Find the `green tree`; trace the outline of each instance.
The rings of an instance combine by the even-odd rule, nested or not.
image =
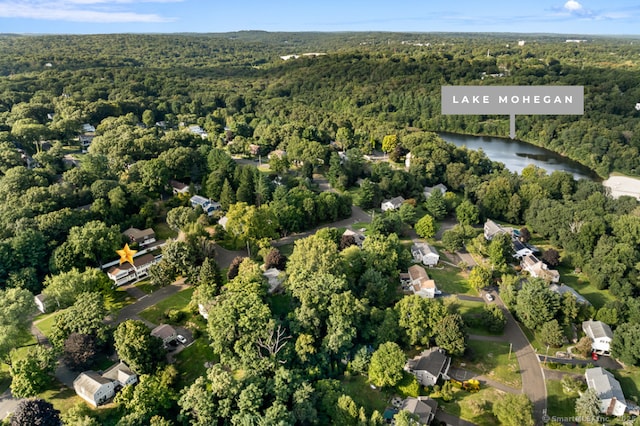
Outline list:
[[[398,143],[398,139],[397,135],[387,135],[383,137],[382,146],[382,151],[388,153],[394,151]]]
[[[490,285],[491,283],[492,274],[490,270],[483,266],[478,265],[473,267],[469,275],[468,282],[470,286],[478,291]]]
[[[442,237],[442,242],[445,248],[450,252],[456,252],[464,247],[464,235],[455,228],[449,229],[443,232]]]
[[[188,225],[195,222],[197,218],[197,213],[193,208],[184,206],[180,206],[172,209],[167,212],[166,219],[167,225],[173,230],[177,232],[186,229]]]
[[[431,238],[435,235],[437,228],[436,222],[433,217],[428,214],[419,219],[415,226],[415,230],[418,235],[423,238]]]
[[[42,399],[25,399],[20,401],[12,415],[9,424],[12,426],[39,425],[40,426],[59,426],[61,423],[60,416],[60,412],[54,408],[52,404]]]
[[[190,386],[183,388],[178,404],[181,408],[181,415],[189,419],[189,423],[193,425],[205,426],[215,424],[218,418],[216,401],[213,394],[208,387],[209,386],[205,378],[200,376]]]
[[[14,396],[20,398],[26,398],[35,396],[44,390],[50,384],[57,361],[55,353],[53,349],[38,345],[28,349],[27,353],[17,359],[13,364],[11,370],[12,381],[11,384],[11,391]]]
[[[584,418],[597,418],[600,414],[600,401],[596,393],[593,389],[588,389],[582,392],[575,402],[575,410],[576,416]]]
[[[221,189],[219,201],[221,205],[221,207],[224,211],[228,211],[229,207],[236,202],[235,192],[232,187],[228,179],[225,179]]]
[[[502,310],[499,305],[493,304],[488,304],[484,306],[480,319],[481,324],[488,330],[493,333],[502,334],[506,325],[506,319]]]
[[[83,271],[81,271],[76,268],[72,268],[71,270],[54,275],[46,277],[44,281],[44,287],[43,293],[46,298],[54,303],[57,308],[65,308],[75,303],[80,294],[90,292],[99,292],[104,295],[109,295],[112,291],[112,282],[108,278],[105,273],[96,268],[88,268]]]
[[[124,362],[128,364],[133,371],[139,374],[148,374],[154,371],[161,362],[164,357],[163,343],[159,338],[150,335],[150,330],[142,321],[136,320],[128,320],[119,324],[114,333],[114,346],[119,356]]]
[[[458,222],[462,225],[476,225],[479,221],[479,209],[477,206],[467,199],[464,199],[458,206],[455,211]]]
[[[616,328],[611,344],[611,350],[612,356],[629,365],[636,365],[640,364],[640,324],[634,323],[624,323]]]
[[[560,347],[564,342],[564,334],[557,320],[554,319],[550,321],[543,324],[540,329],[540,338],[543,343],[550,346],[555,347]]]
[[[94,336],[85,334],[71,333],[64,342],[63,357],[65,364],[71,369],[75,371],[80,371],[88,369],[98,352],[97,344]]]
[[[29,291],[25,289],[12,288],[5,290],[0,290],[0,359],[9,364],[11,363],[10,357],[10,353],[12,349],[25,342],[29,337],[30,318],[36,309],[33,296]]]
[[[442,220],[447,214],[447,208],[442,192],[438,190],[434,190],[424,203],[424,206],[428,213],[430,215],[437,221]]]
[[[490,262],[497,270],[504,270],[509,262],[512,260],[514,252],[510,235],[506,234],[500,234],[494,236],[489,245],[488,249]]]
[[[459,314],[449,314],[440,320],[435,330],[435,341],[438,346],[445,350],[452,356],[461,356],[464,352],[466,348],[466,338],[464,322]]]
[[[526,395],[522,394],[513,394],[507,393],[501,398],[495,401],[493,405],[493,413],[502,424],[508,426],[533,426],[534,422],[532,413],[533,409],[532,405]]]
[[[406,361],[406,356],[400,347],[395,342],[388,342],[380,345],[376,351],[372,354],[368,373],[370,382],[379,387],[383,387],[387,386],[391,387],[396,385],[403,378],[403,368]]]
[[[427,345],[430,339],[434,334],[436,328],[439,323],[446,314],[446,309],[438,302],[432,299],[424,299],[417,295],[404,296],[394,307],[398,315],[398,323],[400,327],[404,329],[411,345]]]
[[[531,329],[536,330],[544,324],[554,319],[560,309],[559,295],[549,290],[547,285],[541,280],[534,279],[524,284],[517,296],[516,313],[525,326]]]
[[[144,374],[140,376],[137,384],[125,386],[115,397],[114,402],[117,405],[125,408],[131,417],[141,420],[143,425],[156,415],[168,417],[176,405],[177,396],[173,388],[177,379],[178,373],[174,366],[168,366],[152,375]]]

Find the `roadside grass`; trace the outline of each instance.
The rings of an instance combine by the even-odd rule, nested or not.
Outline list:
[[[493,426],[499,423],[496,418],[492,413],[493,403],[501,398],[505,393],[494,388],[482,388],[478,393],[469,393],[463,390],[453,388],[453,399],[448,402],[444,402],[441,398],[436,398],[438,403],[438,409],[455,416],[471,422],[479,426]],[[434,393],[430,397],[435,397],[439,395]]]
[[[459,269],[449,266],[445,266],[442,268],[430,268],[426,270],[429,277],[435,280],[437,288],[444,292],[452,294],[462,294],[477,295],[477,292],[469,286],[467,281]]]
[[[365,222],[357,222],[352,225],[351,228],[358,231],[362,229],[366,230],[364,232],[366,236],[369,232],[369,229],[371,225],[371,223]]]
[[[125,289],[120,287],[113,292],[106,295],[104,299],[106,308],[108,312],[115,313],[119,312],[122,308],[135,302],[137,300],[129,295]]]
[[[181,311],[185,313],[184,317],[187,318],[192,314],[188,307],[194,290],[194,288],[192,287],[181,291],[169,297],[155,305],[148,308],[142,311],[139,316],[155,324],[168,323],[169,321],[166,314],[170,310],[174,310]]]
[[[577,291],[589,301],[593,305],[596,310],[600,308],[610,301],[615,301],[615,297],[606,290],[600,290],[594,285],[587,280],[585,275],[581,273],[577,273],[570,267],[564,264],[560,264],[557,268],[561,275],[561,279],[563,283],[571,287]]]
[[[512,351],[509,358],[510,345],[506,342],[497,342],[470,340],[467,347],[471,350],[471,356],[463,358],[466,364],[463,368],[473,371],[491,379],[517,389],[522,388],[522,381],[520,373],[520,369],[516,354]]]
[[[147,294],[149,294],[156,290],[161,288],[157,286],[152,284],[150,279],[147,278],[135,284],[134,286],[142,291]]]
[[[549,347],[548,352],[547,351],[547,345],[543,343],[543,341],[539,339],[538,333],[531,330],[525,326],[521,323],[519,323],[520,326],[530,343],[536,352],[541,355],[555,356],[556,351],[562,351],[566,352],[569,346],[576,346],[572,343],[568,343],[560,347]],[[569,338],[572,336],[567,336],[565,331],[565,337]]]
[[[478,323],[478,319],[484,311],[486,304],[482,301],[476,301],[462,300],[454,296],[447,299],[447,303],[451,310],[460,314],[465,322],[469,334],[491,336],[499,336],[504,334],[502,333],[494,333],[482,327]]]
[[[215,355],[205,336],[197,339],[189,346],[176,355],[176,361],[175,366],[180,373],[179,380],[179,387],[181,388],[192,384],[198,377],[206,375],[206,370],[205,363],[209,362],[214,363],[219,363],[219,357]]]
[[[576,393],[569,395],[564,392],[561,381],[557,380],[546,380],[547,394],[547,412],[549,416],[562,417],[568,417],[575,416],[575,402],[579,395]]]
[[[368,417],[376,410],[382,415],[385,409],[389,404],[391,396],[390,391],[378,389],[372,389],[366,378],[360,375],[341,376],[340,381],[345,394],[350,396],[358,406],[364,407]]]

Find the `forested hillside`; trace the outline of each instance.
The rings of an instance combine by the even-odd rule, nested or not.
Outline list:
[[[91,36],[0,36],[0,131],[11,131],[20,137],[24,118],[49,127],[36,136],[49,137],[65,133],[65,121],[72,118],[98,124],[104,117],[132,112],[139,116],[146,110],[153,111],[155,120],[186,121],[196,119],[209,130],[221,132],[224,126],[242,126],[241,135],[263,146],[275,147],[292,135],[285,125],[314,130],[300,137],[325,142],[347,135],[348,145],[365,147],[380,142],[384,135],[419,128],[424,130],[507,136],[509,124],[506,116],[440,116],[440,86],[461,84],[540,85],[585,85],[585,116],[517,116],[517,137],[573,158],[605,176],[612,171],[639,173],[640,113],[634,106],[640,101],[640,89],[636,83],[640,75],[640,49],[633,39],[590,38],[583,43],[566,43],[565,37],[502,35],[472,36],[437,34],[337,33],[333,34],[244,32],[229,34],[195,35],[113,35]],[[284,61],[280,56],[316,52],[327,54]],[[59,118],[48,124],[46,112],[59,112]]]

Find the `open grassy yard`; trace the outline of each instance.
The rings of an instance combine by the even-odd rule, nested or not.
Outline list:
[[[177,238],[178,233],[170,228],[165,221],[160,222],[156,222],[153,226],[156,236],[156,240],[167,240],[171,238]]]
[[[62,413],[64,413],[77,404],[85,401],[77,395],[73,389],[70,389],[56,381],[55,381],[50,388],[37,396],[53,404],[54,407]],[[60,387],[53,388],[56,384]]]
[[[201,337],[189,346],[176,355],[176,361],[175,366],[178,370],[180,374],[179,379],[179,388],[189,385],[195,381],[197,377],[206,375],[206,370],[205,363],[209,362],[214,363],[220,362],[218,358],[214,353],[206,337]]]
[[[620,383],[624,394],[627,400],[634,401],[636,404],[640,402],[640,367],[631,366],[627,366],[621,370],[613,370],[611,371]]]
[[[7,388],[8,389],[11,383],[11,378],[9,370],[9,366],[7,364],[1,363],[0,366],[0,394],[4,392]]]
[[[45,336],[49,336],[52,328],[54,324],[56,318],[63,310],[57,311],[52,313],[46,314],[40,316],[34,320],[34,324]]]
[[[170,310],[177,310],[185,312],[185,317],[188,317],[191,313],[188,308],[194,288],[188,288],[177,293],[160,302],[157,304],[146,309],[139,314],[141,317],[155,324],[159,324],[167,322],[166,316],[166,312]]]
[[[499,423],[492,413],[493,402],[499,399],[505,393],[493,388],[485,388],[476,393],[469,393],[463,390],[458,389],[454,389],[453,393],[454,397],[452,401],[445,402],[438,398],[439,409],[445,412],[471,422],[479,426],[492,426]]]
[[[477,318],[479,318],[484,311],[485,303],[482,301],[477,301],[461,300],[455,296],[448,298],[448,303],[450,303],[454,311],[459,313],[463,318],[468,326],[467,330],[469,334],[480,335],[501,335],[504,333],[493,333],[486,329],[485,327],[475,326]]]
[[[459,269],[451,266],[446,266],[442,268],[431,268],[427,269],[428,276],[435,280],[437,288],[446,293],[457,294],[455,293],[464,294],[477,295],[477,292],[468,285],[466,278]]]
[[[611,295],[608,290],[600,290],[594,285],[587,280],[585,275],[581,273],[575,273],[574,269],[562,264],[557,268],[560,273],[562,282],[576,290],[590,302],[597,310],[610,301],[614,301],[615,297]]]
[[[483,375],[491,379],[512,387],[519,390],[522,386],[519,364],[515,353],[512,353],[509,359],[509,343],[471,340],[467,344],[473,354],[473,358],[469,359],[465,358],[465,368]]]
[[[575,416],[575,402],[578,397],[577,392],[570,395],[564,393],[561,381],[557,380],[546,380],[547,392],[547,412],[549,416],[562,417],[566,417]]]
[[[358,375],[352,375],[354,376],[342,377],[340,380],[345,394],[350,396],[358,406],[363,406],[365,409],[368,416],[375,410],[379,411],[381,415],[389,404],[391,396],[390,392],[377,389],[372,389],[364,376]]]

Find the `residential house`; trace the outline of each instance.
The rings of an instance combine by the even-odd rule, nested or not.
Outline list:
[[[200,206],[205,213],[209,216],[213,216],[214,212],[221,209],[220,203],[216,202],[204,197],[197,195],[193,195],[190,199],[191,204],[193,208]]]
[[[87,371],[80,374],[73,382],[74,389],[78,396],[79,396],[95,407],[105,403],[115,395],[115,383],[111,380],[94,371]]]
[[[131,385],[137,383],[137,376],[124,362],[120,361],[105,371],[102,375],[102,377],[109,379],[115,384],[116,389],[121,388],[127,385]]]
[[[133,243],[137,243],[139,247],[145,247],[156,242],[155,233],[153,229],[149,228],[142,230],[135,228],[131,227],[122,233]]]
[[[592,350],[601,355],[610,355],[610,345],[613,338],[613,333],[609,325],[601,321],[588,320],[582,323],[582,328],[586,336],[592,340]]]
[[[522,259],[525,256],[533,255],[533,251],[527,246],[523,243],[517,239],[512,239],[512,244],[514,251],[514,255],[512,256],[518,259]]]
[[[436,294],[440,293],[437,288],[434,280],[430,279],[425,269],[421,266],[417,265],[413,265],[408,269],[409,279],[409,289],[415,294],[425,298],[434,298]]]
[[[451,358],[447,356],[443,350],[437,347],[433,347],[424,351],[418,356],[410,360],[405,364],[404,369],[415,376],[420,384],[424,386],[434,386],[440,378],[448,380],[448,373],[451,361]]]
[[[263,272],[263,276],[267,277],[269,288],[267,292],[271,294],[279,290],[284,279],[281,277],[282,271],[276,268],[270,268]]]
[[[543,262],[539,260],[532,254],[523,257],[521,261],[521,265],[522,269],[528,272],[532,277],[536,278],[540,278],[548,282],[558,283],[560,279],[560,273],[556,270],[550,270],[547,265]]]
[[[121,361],[108,369],[102,374],[92,371],[86,371],[80,374],[73,382],[74,389],[78,395],[90,404],[96,407],[106,402],[113,397],[118,390],[127,385],[131,385],[137,383],[137,375],[123,362]]]
[[[189,192],[189,185],[186,184],[175,180],[170,180],[169,183],[172,188],[172,192],[174,195],[183,194],[188,194]]]
[[[588,305],[592,304],[579,293],[574,289],[564,284],[552,284],[549,286],[549,290],[550,290],[562,296],[567,293],[571,293],[575,297],[577,302],[581,304]]]
[[[619,417],[624,415],[627,408],[627,404],[620,384],[611,373],[601,367],[586,369],[585,376],[588,388],[594,391],[600,402],[600,412],[607,415],[611,415]]]
[[[164,345],[167,346],[168,344],[176,339],[177,335],[176,329],[167,324],[161,324],[153,329],[150,334],[153,336],[158,338],[162,340]]]
[[[34,301],[38,310],[42,313],[46,313],[48,311],[49,305],[48,307],[48,302],[46,296],[42,293],[39,294],[35,296],[34,297]]]
[[[425,198],[429,198],[433,193],[433,192],[437,190],[441,192],[443,196],[447,191],[448,190],[446,186],[442,184],[438,184],[432,187],[425,186],[423,190],[423,195],[424,193]]]
[[[201,316],[206,320],[208,320],[209,316],[209,311],[213,305],[213,301],[210,301],[206,303],[198,303],[198,311]]]
[[[188,127],[188,131],[193,134],[200,136],[203,139],[207,139],[208,135],[208,133],[198,125],[192,125]]]
[[[411,160],[412,156],[411,152],[410,152],[406,154],[405,159],[405,169],[408,170],[410,169]]]
[[[362,234],[354,231],[350,229],[346,229],[342,235],[345,236],[353,236],[353,237],[357,246],[361,248],[364,241],[366,237]]]
[[[411,252],[415,262],[420,262],[427,266],[435,266],[439,261],[439,255],[436,249],[430,245],[425,243],[414,243],[411,248]]]
[[[268,159],[272,159],[274,157],[282,158],[286,155],[286,151],[278,149],[279,150],[275,150],[268,154]]]
[[[438,405],[436,401],[426,396],[420,396],[416,398],[410,397],[403,400],[399,410],[404,410],[416,416],[419,424],[422,425],[430,425],[434,418]]]
[[[382,211],[393,210],[397,209],[403,204],[405,200],[402,196],[397,196],[399,197],[395,197],[388,200],[384,200],[381,204],[381,209]]]
[[[144,254],[134,258],[134,264],[132,265],[128,262],[111,267],[107,272],[107,276],[114,281],[115,286],[120,286],[128,283],[135,282],[147,276],[149,268],[154,264],[160,261],[162,255],[154,256],[151,254]]]
[[[508,230],[488,218],[484,225],[484,235],[485,239],[489,241],[492,240],[495,235],[501,234],[508,233]]]
[[[254,156],[259,154],[260,152],[261,146],[256,144],[249,144],[248,148],[249,150],[249,154]]]

